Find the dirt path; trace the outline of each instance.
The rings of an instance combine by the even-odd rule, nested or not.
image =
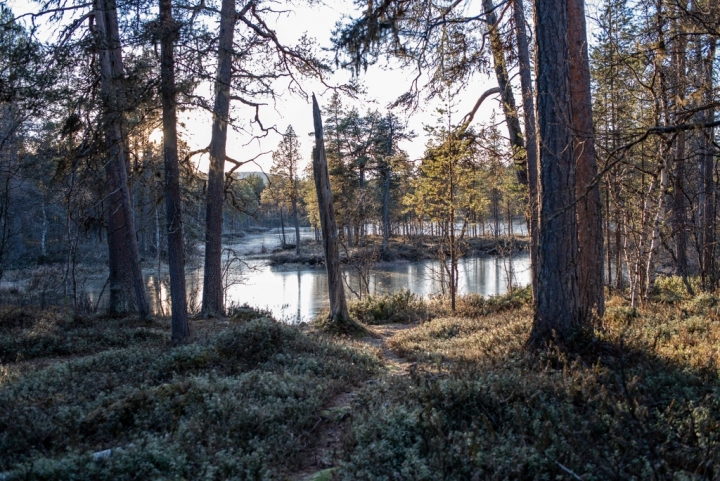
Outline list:
[[[298,481],[328,481],[333,480],[342,446],[342,440],[351,427],[351,407],[354,400],[362,386],[353,386],[347,391],[339,394],[329,401],[321,413],[321,420],[311,435],[312,443],[307,447],[302,467],[296,472],[288,476],[287,480]],[[384,369],[375,377],[367,381],[365,385],[377,382],[384,376],[391,375],[407,376],[412,364],[400,356],[388,346],[388,341],[398,333],[414,327],[414,325],[402,324],[390,324],[369,327],[372,334],[356,341],[376,349],[384,365]]]

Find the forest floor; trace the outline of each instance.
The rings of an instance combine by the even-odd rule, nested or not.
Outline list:
[[[720,293],[687,294],[678,278],[658,280],[652,301],[634,310],[621,295],[608,298],[605,318],[593,338],[579,337],[567,345],[530,350],[524,346],[533,320],[527,288],[498,298],[462,297],[454,314],[442,300],[424,301],[406,292],[351,304],[351,315],[366,323],[367,335],[356,338],[331,337],[310,326],[288,326],[259,315],[191,321],[192,340],[184,346],[170,347],[168,320],[141,323],[133,319],[75,318],[66,312],[7,307],[0,309],[0,479],[290,479],[294,480],[417,479],[717,479],[720,468]]]
[[[387,251],[383,252],[381,248],[382,240],[381,236],[368,236],[364,246],[342,246],[341,251],[341,261],[348,264],[360,262],[383,262],[406,261],[413,262],[423,260],[436,259],[440,244],[440,239],[428,236],[393,237],[390,241]],[[477,257],[494,255],[499,256],[516,254],[527,251],[529,243],[529,238],[521,236],[505,237],[466,237],[460,244],[463,255]],[[284,249],[278,248],[269,256],[271,265],[294,264],[324,265],[324,257],[321,244],[307,239],[301,245],[301,252],[298,256],[294,250],[294,245],[288,246]]]

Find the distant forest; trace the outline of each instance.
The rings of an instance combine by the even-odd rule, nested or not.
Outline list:
[[[299,226],[311,226],[320,242],[324,215],[310,152],[301,152],[296,131],[306,131],[310,122],[282,130],[263,122],[263,108],[281,95],[308,96],[303,86],[312,81],[335,91],[321,102],[322,148],[328,173],[336,232],[327,234],[349,248],[374,242],[381,256],[392,238],[434,237],[455,298],[458,260],[469,237],[514,235],[506,226],[521,222],[529,233],[535,312],[534,339],[563,336],[603,315],[605,288],[626,293],[633,307],[647,301],[658,273],[677,274],[692,293],[691,276],[699,276],[701,289],[712,290],[718,283],[718,89],[717,41],[720,34],[720,10],[711,2],[604,0],[587,13],[581,0],[536,2],[532,14],[522,0],[499,3],[410,1],[356,2],[358,9],[331,32],[311,32],[332,39],[334,51],[325,53],[309,35],[295,45],[283,44],[273,28],[273,17],[293,8],[283,2],[93,0],[92,4],[55,0],[38,4],[35,11],[16,16],[10,4],[0,3],[0,279],[24,271],[52,284],[62,302],[78,310],[87,308],[75,281],[77,269],[107,265],[109,312],[149,315],[141,266],[168,263],[177,341],[187,336],[184,272],[186,262],[204,263],[202,315],[223,313],[222,239],[261,226],[287,226],[289,242],[300,254]],[[362,110],[353,99],[374,94],[360,91],[358,82],[335,86],[326,82],[334,69],[351,69],[361,81],[368,67],[388,61],[418,75],[405,94],[387,108]],[[226,150],[229,126],[277,140],[270,172],[242,173],[253,162]],[[422,159],[411,159],[400,146],[418,136],[407,128],[407,117],[432,98],[441,102]],[[178,133],[178,111],[212,112],[211,143],[194,151]],[[479,75],[498,84],[481,94],[473,106],[458,103],[458,92],[472,87]],[[501,108],[490,118],[478,118],[478,108],[496,98]],[[209,171],[199,170],[199,155],[209,154]]]

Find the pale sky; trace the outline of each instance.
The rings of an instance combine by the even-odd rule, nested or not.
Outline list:
[[[293,45],[305,33],[316,39],[321,48],[330,48],[331,31],[344,14],[358,15],[354,12],[352,0],[325,0],[321,5],[293,7],[292,12],[278,17],[273,27],[281,41]],[[377,66],[371,66],[359,76],[367,92],[363,98],[356,101],[344,99],[345,106],[356,106],[363,115],[369,108],[384,113],[387,105],[409,89],[411,81],[415,74],[413,70],[388,69]],[[314,139],[307,134],[313,131],[311,105],[310,100],[297,95],[284,93],[276,102],[261,109],[261,117],[265,126],[274,125],[279,132],[284,132],[288,125],[292,125],[299,138],[306,163],[310,161]],[[261,153],[274,150],[280,139],[279,135],[272,133],[265,138],[253,140],[252,135],[230,129],[226,154],[239,161],[249,159]],[[209,146],[211,134],[211,115],[200,110],[181,114],[179,121],[186,126],[179,129],[182,138],[187,141],[192,150]],[[419,159],[424,152],[426,141],[422,125],[435,124],[437,103],[424,104],[422,109],[409,118],[408,127],[418,135],[414,140],[401,143],[401,148],[408,152],[411,159]],[[457,112],[454,117],[457,121],[470,110],[481,93],[496,85],[495,78],[477,74],[466,90],[456,98]],[[329,100],[333,93],[316,81],[304,81],[302,86],[307,93],[315,93],[322,108]],[[475,118],[475,123],[489,119],[492,110],[501,111],[497,96],[487,99]],[[38,4],[27,0],[9,0],[9,4],[16,15],[38,10]],[[350,71],[340,70],[330,77],[328,83],[338,85],[348,81],[351,77]],[[235,115],[247,119],[254,117],[254,109],[234,103]],[[257,162],[267,173],[272,163],[270,154],[259,157]],[[481,11],[480,0],[467,0],[472,10]],[[212,96],[212,84],[201,86],[202,93]],[[257,165],[249,164],[239,170],[248,171],[259,170]],[[207,161],[207,156],[200,159],[200,168],[206,171]],[[406,117],[403,112],[396,112],[401,119]],[[284,90],[284,85],[279,85],[279,91]],[[41,34],[51,36],[53,31]],[[505,129],[501,127],[501,132],[506,135]]]
[[[354,13],[352,0],[326,0],[323,5],[298,7],[290,15],[278,17],[275,28],[281,41],[293,44],[305,33],[315,38],[322,47],[331,48],[330,37],[336,22],[342,18],[343,14]],[[358,101],[343,99],[346,106],[356,106],[362,114],[369,108],[386,112],[385,107],[408,89],[415,75],[415,71],[394,69],[390,70],[376,66],[372,66],[359,77],[366,89],[366,95]],[[300,140],[305,161],[309,163],[314,139],[307,134],[313,132],[311,104],[309,100],[286,93],[277,103],[275,107],[269,106],[261,110],[265,125],[274,124],[280,132],[284,132],[288,124],[292,125]],[[227,152],[229,156],[240,161],[251,158],[261,152],[274,150],[279,141],[279,135],[272,135],[260,140],[252,141],[250,137],[233,131],[228,138]],[[414,140],[401,143],[401,148],[408,152],[411,159],[419,159],[423,154],[427,140],[423,131],[423,124],[435,124],[437,103],[426,106],[409,119],[409,129],[418,135]],[[194,113],[183,134],[193,147],[204,147],[210,143],[210,116],[203,113]],[[493,78],[477,75],[470,87],[457,98],[458,110],[456,116],[458,120],[470,110],[481,93],[497,84]],[[309,94],[314,91],[322,109],[333,94],[316,81],[306,81],[303,86]],[[500,105],[495,98],[489,98],[475,117],[475,122],[488,119],[494,107],[500,111]],[[350,72],[342,70],[335,73],[330,79],[331,84],[340,84],[352,78]],[[266,155],[257,162],[268,172],[272,162],[270,155]],[[248,116],[254,115],[254,110],[236,104],[235,108],[244,108]],[[251,164],[239,170],[257,170],[257,166]],[[396,112],[402,118],[406,118],[402,112]],[[206,164],[207,156],[201,165]]]

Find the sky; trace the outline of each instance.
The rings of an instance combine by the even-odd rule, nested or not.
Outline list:
[[[281,41],[293,44],[305,33],[315,38],[321,47],[331,48],[331,33],[335,25],[344,15],[355,14],[351,0],[332,0],[313,7],[307,6],[295,8],[293,12],[277,18],[275,28]],[[386,106],[408,90],[415,75],[413,70],[390,69],[379,66],[371,66],[359,76],[367,94],[356,101],[344,99],[345,106],[356,106],[362,114],[368,109],[386,111]],[[262,109],[263,122],[275,125],[279,132],[284,132],[288,125],[292,125],[301,143],[301,153],[306,163],[310,162],[314,138],[309,135],[313,131],[311,103],[309,99],[286,94],[273,106]],[[260,153],[274,150],[280,140],[277,134],[253,142],[247,134],[231,132],[228,139],[227,154],[236,160],[250,159]],[[437,103],[425,106],[409,118],[408,127],[418,135],[414,140],[402,142],[400,146],[413,160],[422,158],[427,140],[422,125],[435,124]],[[192,146],[204,147],[210,143],[210,116],[199,112],[194,112],[186,119],[188,127],[183,133]],[[478,75],[467,89],[458,96],[458,120],[470,110],[481,93],[495,85],[494,79]],[[315,93],[322,108],[329,100],[333,93],[315,81],[306,81],[303,86],[308,93]],[[487,100],[475,120],[489,119],[493,108],[500,108],[498,101],[493,98]],[[340,70],[332,76],[329,83],[339,85],[352,79],[350,71]],[[267,173],[272,163],[270,153],[258,159],[258,163]],[[249,164],[239,170],[251,171],[259,169],[257,165]],[[206,170],[207,158],[201,162],[201,169]],[[246,108],[247,116],[252,116],[254,111]],[[403,119],[403,112],[396,112]],[[305,164],[300,164],[301,171]]]
[[[304,33],[315,39],[321,48],[330,48],[332,31],[338,21],[347,15],[357,16],[351,0],[325,0],[312,6],[294,6],[289,13],[277,16],[273,26],[281,42],[294,45]],[[359,76],[367,94],[358,100],[344,99],[345,106],[356,106],[363,114],[369,109],[385,112],[387,105],[408,90],[415,75],[414,69],[387,68],[381,64],[370,67]],[[285,132],[288,125],[292,125],[301,143],[301,153],[305,161],[300,166],[301,171],[310,160],[314,138],[309,135],[313,131],[310,99],[299,95],[284,93],[276,102],[260,109],[264,126],[272,125],[280,132]],[[280,140],[280,135],[273,133],[261,139],[254,139],[249,133],[229,129],[227,155],[238,161],[250,159],[276,148]],[[179,133],[193,151],[209,146],[211,135],[211,115],[204,111],[197,110],[181,113]],[[435,125],[438,103],[425,104],[408,119],[408,127],[418,135],[412,140],[402,142],[400,146],[414,160],[421,159],[427,142],[422,125]],[[496,85],[495,79],[478,73],[456,99],[458,120],[468,112],[482,92]],[[317,81],[307,80],[301,83],[303,88],[308,94],[315,93],[322,108],[333,94]],[[475,117],[475,123],[489,120],[492,110],[501,111],[497,97],[490,97]],[[9,0],[9,4],[16,15],[38,10],[38,4],[27,0]],[[238,170],[245,171],[269,170],[272,163],[271,155],[268,153],[259,157],[256,164],[248,164]],[[351,80],[351,72],[340,69],[330,77],[328,83],[336,86]],[[254,109],[233,104],[236,113],[245,122],[254,116]],[[213,87],[209,83],[200,87],[200,93],[212,96]],[[207,155],[197,159],[200,170],[207,170]],[[480,11],[480,0],[468,0],[471,9]],[[162,136],[158,132],[150,138],[159,142]],[[407,117],[399,110],[396,114],[401,118]]]

